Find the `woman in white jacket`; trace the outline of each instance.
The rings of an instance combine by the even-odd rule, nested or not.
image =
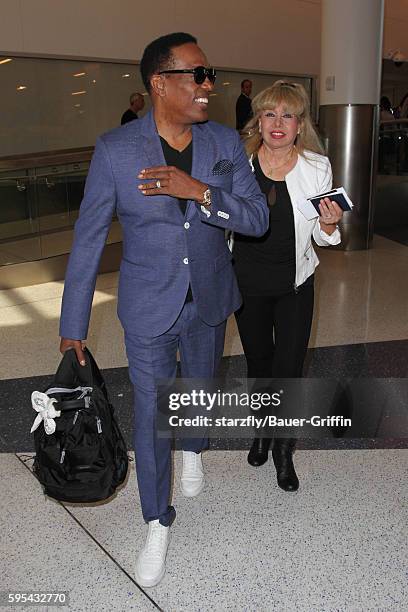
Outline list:
[[[343,214],[338,205],[327,198],[321,200],[319,217],[308,221],[296,206],[301,197],[315,195],[330,190],[332,183],[332,174],[329,159],[323,155],[323,150],[310,118],[308,97],[302,85],[278,81],[254,97],[252,105],[254,115],[244,130],[248,134],[245,144],[254,173],[270,207],[270,228],[263,237],[257,238],[235,235],[234,250],[235,269],[243,298],[243,305],[236,315],[240,336],[246,358],[249,378],[296,378],[301,376],[312,324],[314,292],[313,281],[318,259],[312,245],[312,237],[319,246],[334,245],[340,243],[340,233],[337,225]],[[272,451],[279,486],[287,491],[296,491],[299,485],[292,458],[296,439],[275,438]],[[267,461],[271,439],[265,431],[254,439],[248,458],[250,465],[259,466]]]

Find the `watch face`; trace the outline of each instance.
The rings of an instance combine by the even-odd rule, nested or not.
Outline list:
[[[204,193],[203,200],[205,204],[211,204],[211,193],[210,189],[207,189]]]

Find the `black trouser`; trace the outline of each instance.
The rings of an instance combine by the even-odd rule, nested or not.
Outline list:
[[[248,378],[295,378],[301,376],[312,324],[314,296],[314,289],[313,285],[300,286],[298,294],[294,292],[280,296],[253,296],[243,295],[243,307],[235,314],[248,368]]]
[[[236,315],[236,319],[247,363],[248,378],[260,379],[265,378],[297,378],[302,376],[302,371],[311,329],[314,298],[314,289],[313,284],[300,286],[298,294],[294,292],[280,296],[251,296],[243,294],[243,305]]]

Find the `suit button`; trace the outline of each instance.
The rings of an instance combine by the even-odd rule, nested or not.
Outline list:
[[[188,258],[187,257],[183,259],[183,263],[186,264],[190,263],[189,262]]]
[[[185,229],[189,229],[190,225],[189,222],[185,222],[187,223],[184,223],[184,227]]]

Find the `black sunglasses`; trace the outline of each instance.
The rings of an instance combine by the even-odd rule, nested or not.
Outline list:
[[[211,83],[214,84],[216,79],[216,68],[207,68],[203,66],[199,66],[192,69],[172,69],[160,71],[158,74],[180,74],[184,73],[193,74],[195,83],[199,85],[203,83],[207,77]]]

